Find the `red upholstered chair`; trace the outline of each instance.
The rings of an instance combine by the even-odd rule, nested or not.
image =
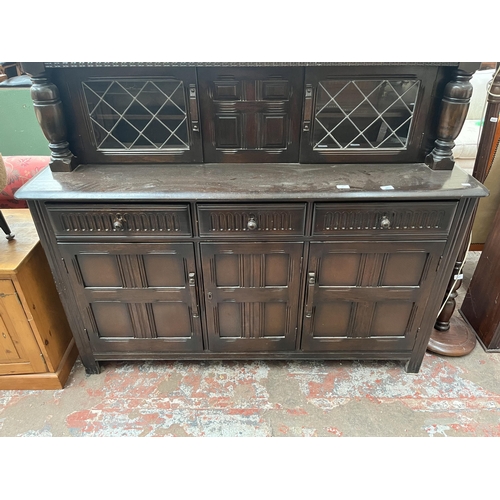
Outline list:
[[[14,197],[16,191],[30,179],[49,164],[50,156],[4,156],[3,161],[5,165],[6,173],[6,187],[0,186],[0,209],[7,208],[27,208],[26,202],[21,200],[16,200]]]
[[[50,158],[49,156],[8,156],[4,157],[0,156],[0,209],[9,208],[27,208],[26,202],[14,198],[15,193],[18,189],[38,172],[48,165]],[[5,233],[10,241],[14,237],[1,211],[0,212],[0,227]]]

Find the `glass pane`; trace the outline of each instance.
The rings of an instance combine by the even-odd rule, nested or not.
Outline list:
[[[419,88],[419,80],[327,80],[318,83],[313,132],[314,149],[406,149]]]
[[[189,135],[183,82],[179,80],[116,80],[83,81],[83,90],[95,140],[99,151],[139,150],[143,151],[172,150],[189,150]]]

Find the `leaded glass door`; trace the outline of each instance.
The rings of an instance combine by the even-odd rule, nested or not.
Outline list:
[[[82,163],[155,162],[203,162],[199,121],[197,81],[195,68],[153,68],[127,69],[126,73],[120,68],[99,68],[83,74],[77,70],[65,92],[69,91],[73,107],[70,106],[70,126],[81,121],[86,125],[78,127],[78,134],[71,137],[72,148]]]
[[[432,134],[431,123],[425,123],[423,110],[435,105],[431,83],[435,80],[436,68],[422,66],[394,67],[386,66],[358,67],[306,68],[300,162],[325,162],[336,161],[360,163],[366,161],[386,162],[399,161],[422,161]]]

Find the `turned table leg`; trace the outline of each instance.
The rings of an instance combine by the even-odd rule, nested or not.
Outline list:
[[[448,356],[463,356],[469,354],[474,348],[476,344],[476,338],[475,333],[462,318],[453,315],[455,310],[457,293],[462,283],[460,276],[462,265],[469,249],[469,237],[471,233],[475,212],[470,223],[447,289],[445,297],[446,302],[438,317],[428,345],[429,351]],[[490,154],[493,144],[494,136],[500,111],[500,75],[497,70],[488,94],[487,105],[482,133],[479,144],[473,172],[473,177],[481,182],[485,181],[488,171]]]

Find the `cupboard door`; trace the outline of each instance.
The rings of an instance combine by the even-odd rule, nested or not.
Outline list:
[[[41,356],[40,349],[31,328],[12,281],[8,280],[0,280],[0,375],[39,373],[45,372],[47,368]]]
[[[294,350],[296,342],[300,279],[300,266],[303,243],[237,243],[233,244],[201,243],[209,349],[216,352],[233,352]]]
[[[59,86],[65,105],[65,110],[69,116],[68,123],[70,147],[81,163],[133,163],[150,162],[171,163],[203,161],[199,117],[196,72],[193,68],[120,68],[96,68],[91,70],[74,69]]]
[[[202,350],[202,342],[197,293],[197,281],[193,245],[189,243],[93,244],[70,244],[60,243],[59,247],[79,301],[84,306],[82,312],[90,340],[95,352],[103,353],[118,352],[188,352]]]
[[[432,118],[437,105],[436,84],[442,93],[445,76],[438,67],[424,66],[371,66],[340,67],[306,68],[305,79],[300,161],[304,163],[353,162],[410,162],[423,161],[425,153],[432,147]]]
[[[302,349],[308,351],[344,350],[361,351],[410,351],[413,346],[433,282],[441,253],[444,248],[444,242],[326,243],[315,242],[310,244],[310,253],[307,280],[306,304],[303,328]]]
[[[303,68],[292,68],[273,67],[269,68],[198,68],[200,87],[200,100],[202,116],[203,142],[205,162],[298,162],[303,74]]]

